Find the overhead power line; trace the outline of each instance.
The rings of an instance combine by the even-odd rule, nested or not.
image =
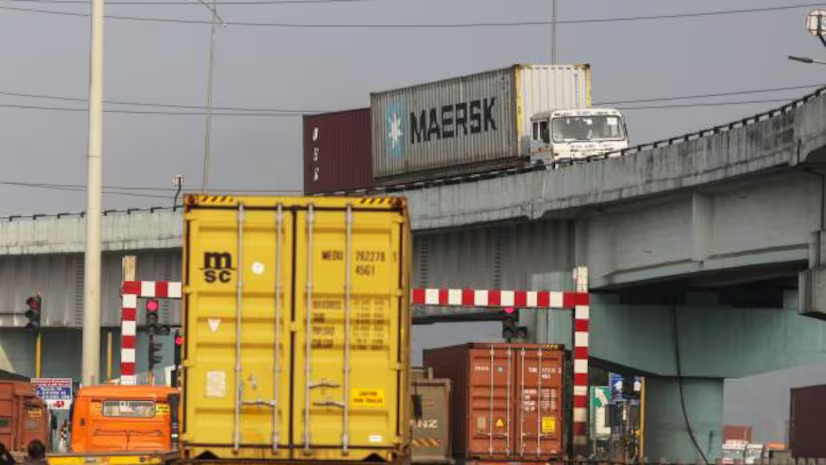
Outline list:
[[[105,113],[112,113],[142,115],[161,115],[184,116],[203,116],[208,114],[206,112],[163,111],[141,110],[104,109]],[[64,112],[74,112],[83,113],[88,112],[88,108],[79,108],[37,105],[13,104],[8,104],[2,103],[0,108],[5,108],[27,110],[42,110]],[[253,117],[293,117],[302,116],[304,113],[278,113],[256,112],[213,112],[213,116]]]
[[[745,105],[754,104],[777,103],[788,103],[790,99],[764,99],[762,100],[739,101],[721,102],[710,102],[700,103],[678,104],[658,105],[642,106],[636,106],[620,107],[620,109],[624,111],[643,110],[668,109],[683,108],[706,107]]]
[[[548,26],[551,21],[534,21],[490,22],[427,24],[423,23],[415,24],[341,24],[261,22],[230,22],[225,25],[236,27],[312,28],[347,29],[411,29],[513,27]],[[560,20],[555,21],[557,25],[630,22],[688,18],[768,12],[817,7],[819,3],[801,4],[756,8],[723,10],[643,16],[633,16]],[[164,23],[210,25],[210,21],[202,20],[155,17],[113,15],[105,15],[109,19],[132,21],[144,21]],[[27,8],[2,5],[0,10],[4,10],[57,15],[80,17],[87,17],[88,13],[62,11],[34,8]]]
[[[699,94],[609,101],[595,103],[595,105],[614,105],[647,103],[661,101],[670,101],[765,93],[816,88],[824,84],[810,84],[802,85]],[[232,116],[289,117],[324,112],[330,110],[289,109],[237,106],[213,107],[218,112],[213,115]],[[106,104],[165,108],[170,109],[205,110],[205,106],[118,100],[106,100]],[[86,98],[34,93],[7,91],[0,91],[0,95],[19,97],[78,102],[87,102]],[[201,111],[177,111],[108,109],[107,112],[146,115],[166,115],[199,116],[206,115]],[[0,108],[85,112],[87,108],[59,107],[53,106],[0,103]],[[767,100],[736,102],[712,102],[716,105],[732,105],[752,103],[756,102],[765,103],[781,101],[787,101],[791,99],[772,99]],[[699,104],[677,106],[671,105],[640,107],[627,107],[631,109],[670,108],[692,106]]]
[[[232,6],[236,5],[240,6],[261,5],[309,5],[332,4],[338,3],[341,4],[370,2],[375,0],[241,0],[237,1],[229,1],[215,2],[219,6]],[[169,1],[137,0],[127,0],[123,1],[113,1],[107,2],[107,6],[130,5],[172,6],[193,5],[192,1],[181,1],[173,0]],[[77,4],[88,5],[88,0],[8,0],[6,1],[17,3],[46,4],[61,4],[72,5]]]
[[[309,110],[289,109],[244,107],[226,107],[212,106],[213,110],[225,111],[252,112],[279,113],[296,113],[300,114],[309,113],[320,113],[324,110]],[[141,106],[167,108],[186,109],[205,110],[206,106],[200,105],[170,104],[163,103],[111,100],[105,100],[104,103],[118,105]],[[79,102],[88,102],[87,98],[34,93],[30,93],[7,91],[0,91],[0,95],[53,100]]]
[[[177,189],[173,188],[156,187],[148,186],[121,186],[109,185],[102,188],[112,195],[128,194],[134,196],[154,198],[171,198]],[[35,182],[8,181],[0,181],[0,185],[13,187],[36,188],[70,191],[85,191],[87,185],[81,184],[49,183]],[[230,194],[253,193],[264,193],[293,194],[301,191],[297,189],[239,189],[235,188],[229,189],[220,189],[216,188],[214,190]],[[169,195],[151,194],[141,194],[129,191],[152,192],[165,192]],[[184,191],[189,190],[195,190],[200,188],[194,186],[183,188]]]
[[[670,101],[681,100],[700,99],[716,97],[742,95],[761,93],[767,93],[796,90],[808,89],[822,87],[826,84],[811,84],[809,85],[802,85],[782,87],[745,90],[711,93],[676,96],[670,96],[651,98],[624,100],[611,101],[595,103],[594,105],[614,105],[632,103],[641,103],[661,101]]]

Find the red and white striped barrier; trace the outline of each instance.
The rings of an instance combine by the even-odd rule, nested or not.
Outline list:
[[[574,353],[573,420],[574,444],[585,445],[587,428],[589,332],[589,294],[587,290],[587,275],[585,269],[578,269],[577,292],[459,289],[412,289],[411,303],[415,305],[480,307],[510,307],[544,309],[569,309],[574,311],[573,338]],[[122,283],[122,300],[121,384],[136,385],[135,363],[137,299],[142,298],[155,298],[182,299],[182,288],[180,282],[148,281],[128,281]]]
[[[542,291],[455,289],[413,289],[411,303],[415,305],[442,306],[482,307],[511,307],[531,309],[569,309],[574,311],[573,356],[573,384],[573,431],[575,445],[586,444],[587,422],[589,331],[589,294],[585,292],[564,292]]]
[[[127,385],[136,385],[136,378],[137,308],[138,298],[155,298],[182,299],[182,287],[180,282],[154,281],[124,281],[121,288],[122,301],[121,320],[121,368],[120,384]]]

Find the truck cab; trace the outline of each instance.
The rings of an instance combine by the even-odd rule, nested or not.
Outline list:
[[[128,452],[164,452],[172,450],[177,436],[177,404],[179,389],[162,386],[144,386],[100,385],[80,388],[72,407],[71,444],[71,453]]]
[[[626,149],[629,145],[624,116],[619,110],[607,108],[589,108],[585,109],[556,110],[537,113],[531,117],[531,162],[536,163],[541,162],[548,166],[560,161],[569,161],[585,159]]]

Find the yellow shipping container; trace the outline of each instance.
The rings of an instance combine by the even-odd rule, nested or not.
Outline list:
[[[411,314],[409,308],[409,285],[411,265],[411,233],[404,198],[248,197],[189,195],[185,197],[183,407],[181,439],[184,459],[401,462],[409,458],[409,387]]]

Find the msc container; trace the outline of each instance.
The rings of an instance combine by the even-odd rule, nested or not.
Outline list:
[[[564,388],[563,384],[564,352],[559,345],[501,343],[472,343],[423,351],[425,365],[432,368],[436,378],[449,378],[453,385],[453,397],[451,406],[453,455],[463,462],[479,460],[507,461],[511,462],[543,460],[564,455],[563,440],[565,432],[563,405]]]
[[[420,407],[420,415],[412,420],[412,437],[411,442],[412,462],[418,464],[449,464],[453,462],[451,455],[450,428],[450,401],[451,381],[447,379],[435,379],[426,375],[413,379],[412,390],[414,404]]]
[[[303,116],[304,194],[333,193],[339,191],[363,189],[372,187],[373,183],[371,153],[371,133],[370,108]]]
[[[410,423],[410,338],[409,283],[411,266],[410,231],[406,203],[403,198],[273,197],[247,197],[188,195],[185,200],[184,273],[184,332],[182,447],[184,459],[299,461],[306,463],[383,461],[396,464],[409,455]]]
[[[752,442],[752,427],[744,425],[723,425],[723,441],[740,440],[748,442]]]
[[[50,415],[44,402],[36,395],[34,387],[31,383],[20,381],[0,380],[0,442],[13,452],[25,452],[30,441],[38,439],[48,446],[50,442]]]
[[[515,65],[511,67],[371,94],[372,126],[372,160],[374,177],[381,183],[425,179],[429,177],[465,173],[522,163],[529,156],[531,132],[530,116],[543,111],[590,107],[590,84],[591,74],[589,65]]]
[[[790,389],[789,443],[792,455],[796,458],[821,458],[826,457],[826,443],[823,439],[823,433],[826,429],[826,384],[804,387]]]

